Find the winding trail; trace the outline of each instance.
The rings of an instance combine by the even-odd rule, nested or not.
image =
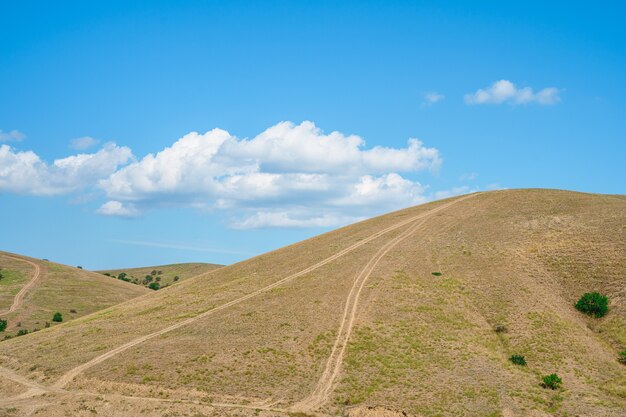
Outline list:
[[[475,195],[470,195],[455,200],[415,217],[413,221],[421,220],[385,244],[369,261],[356,277],[347,299],[338,333],[324,370],[314,390],[309,396],[292,407],[293,411],[312,412],[318,409],[328,401],[334,388],[336,379],[339,374],[348,342],[354,326],[360,295],[367,280],[383,257],[398,244],[410,236],[433,214]]]
[[[13,256],[7,255],[2,255],[5,257],[20,261],[25,262],[31,265],[36,269],[31,279],[27,284],[23,286],[15,297],[12,305],[8,310],[0,311],[0,315],[8,314],[13,312],[20,308],[23,302],[24,295],[28,292],[28,290],[34,287],[39,279],[41,274],[40,266],[34,262],[21,258]]]
[[[468,197],[466,197],[456,200],[392,225],[371,235],[323,260],[298,272],[281,279],[267,286],[219,306],[206,311],[200,314],[169,326],[160,330],[137,338],[104,353],[72,369],[60,377],[52,386],[55,389],[62,389],[80,374],[114,356],[149,340],[183,327],[252,298],[269,291],[296,278],[311,272],[386,234],[423,218],[429,215]]]

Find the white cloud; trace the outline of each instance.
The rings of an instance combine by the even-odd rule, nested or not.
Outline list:
[[[535,93],[531,87],[517,88],[511,81],[505,80],[501,80],[494,82],[488,89],[480,89],[472,94],[466,94],[464,98],[466,103],[471,105],[486,104],[500,104],[506,102],[516,104],[524,104],[534,102],[543,105],[550,105],[558,103],[560,100],[559,94],[560,90],[554,87],[545,88]]]
[[[472,181],[478,178],[478,173],[472,172],[468,173],[466,173],[462,174],[459,178],[459,180],[464,181]]]
[[[139,215],[139,211],[136,209],[132,203],[124,203],[117,201],[108,201],[101,206],[96,213],[108,216],[129,217],[135,217]]]
[[[445,97],[444,95],[436,92],[429,92],[424,94],[424,100],[422,104],[422,106],[430,106],[443,100]]]
[[[437,149],[427,147],[418,139],[409,139],[406,146],[395,148],[377,146],[367,147],[362,137],[335,132],[325,133],[309,121],[298,125],[282,121],[252,138],[240,139],[223,130],[215,129],[202,134],[191,132],[157,153],[135,160],[130,149],[108,143],[95,153],[80,153],[48,163],[34,152],[17,150],[7,145],[0,145],[0,192],[36,195],[53,195],[70,194],[74,203],[83,204],[107,196],[96,212],[106,216],[136,217],[152,209],[167,206],[175,206],[207,211],[220,211],[226,215],[231,226],[239,228],[276,227],[329,227],[353,222],[370,216],[424,202],[434,197],[426,194],[428,187],[417,181],[414,176],[421,171],[436,172],[443,162]],[[81,148],[95,145],[95,139],[84,137],[71,142],[74,147]]]
[[[77,150],[85,150],[93,147],[100,143],[100,141],[88,136],[72,139],[70,143],[70,148]]]
[[[424,187],[418,182],[402,177],[399,173],[413,173],[424,170],[437,170],[442,162],[437,149],[425,147],[418,139],[410,139],[406,148],[366,147],[362,138],[337,132],[326,134],[309,121],[297,125],[283,121],[251,139],[239,139],[220,129],[215,129],[203,134],[193,132],[182,137],[171,146],[156,154],[149,154],[141,160],[124,167],[99,183],[111,201],[134,204],[139,211],[163,204],[171,204],[208,209],[228,209],[238,214],[234,215],[233,225],[242,228],[269,226],[303,227],[344,223],[376,212],[403,207],[423,201]]]
[[[20,141],[27,137],[26,136],[26,135],[21,132],[17,130],[12,130],[8,132],[5,132],[0,129],[0,142],[5,141]]]
[[[88,154],[79,154],[56,160],[51,164],[44,162],[38,155],[31,151],[17,151],[7,145],[0,145],[0,191],[34,195],[56,195],[74,192],[93,185],[100,179],[107,177],[132,158],[131,150],[126,147],[119,147],[112,143],[108,143],[96,153]]]

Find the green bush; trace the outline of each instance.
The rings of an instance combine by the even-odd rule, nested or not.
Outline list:
[[[440,272],[432,272],[432,275],[435,276],[442,276],[442,273]]]
[[[558,388],[559,388],[562,383],[562,380],[557,374],[553,373],[554,374],[547,375],[543,377],[543,381],[542,385],[544,388],[548,388],[554,390]]]
[[[526,366],[526,364],[525,357],[521,355],[513,355],[510,357],[510,361],[514,364],[521,366]]]
[[[124,272],[122,272],[118,274],[118,279],[122,280],[128,275]]]
[[[157,282],[153,282],[147,287],[153,290],[159,290],[160,288],[160,284]]]
[[[62,322],[63,320],[62,314],[60,312],[56,312],[53,316],[52,321],[57,322]]]
[[[592,315],[598,318],[604,316],[608,311],[608,299],[606,296],[602,295],[597,292],[593,292],[591,293],[585,293],[579,300],[575,305],[575,308],[584,313],[588,315]]]
[[[28,330],[24,329],[20,329],[16,334],[16,336],[21,336],[25,335],[29,333]]]
[[[620,352],[618,357],[618,361],[623,364],[626,365],[626,349]]]
[[[175,282],[179,280],[181,278],[178,276],[174,276],[173,280],[175,281]]]
[[[7,324],[7,320],[3,319],[0,319],[0,332],[2,332],[6,330]]]

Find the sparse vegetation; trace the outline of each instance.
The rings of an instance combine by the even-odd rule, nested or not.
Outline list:
[[[30,332],[26,329],[21,329],[17,331],[16,336],[22,336],[27,334]]]
[[[0,332],[4,332],[6,330],[7,326],[7,320],[5,319],[0,319]]]
[[[512,355],[510,358],[510,360],[513,364],[521,366],[526,366],[526,364],[525,357],[521,355]]]
[[[552,373],[554,374],[547,375],[543,377],[542,382],[543,380],[542,385],[544,388],[548,388],[554,390],[558,389],[562,384],[562,380],[556,373]]]
[[[618,360],[620,363],[626,365],[626,349],[624,350],[623,350],[619,353]]]
[[[52,321],[55,322],[62,322],[63,320],[62,314],[60,312],[56,312],[53,316]]]
[[[585,293],[579,300],[575,305],[576,309],[588,315],[592,315],[598,318],[602,317],[606,315],[608,311],[608,297],[605,296],[597,292],[593,292],[589,293]]]
[[[494,331],[497,333],[505,333],[509,330],[508,329],[505,325],[501,324],[498,324],[494,326]]]

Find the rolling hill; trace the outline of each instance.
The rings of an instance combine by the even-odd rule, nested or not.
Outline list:
[[[626,409],[626,367],[618,362],[618,354],[626,345],[626,197],[533,189],[479,193],[425,204],[364,221],[203,275],[55,327],[3,342],[0,351],[0,408],[9,416],[37,412],[47,416],[82,415],[212,416],[241,415],[281,416],[328,415],[375,416],[535,416],[556,415],[623,416]],[[609,313],[601,318],[586,316],[573,307],[581,295],[595,290],[609,297]],[[554,373],[562,378],[562,387],[552,390],[541,386],[542,377]],[[524,355],[526,367],[511,363],[511,355]]]
[[[7,331],[0,333],[0,338],[14,335],[18,332],[29,332],[58,324],[52,320],[54,313],[60,312],[64,321],[68,321],[139,296],[148,292],[145,288],[112,279],[99,274],[55,263],[0,251],[0,318],[8,321]]]
[[[208,272],[221,267],[222,265],[203,263],[182,263],[178,264],[162,265],[157,266],[134,268],[97,271],[97,272],[114,277],[118,277],[122,274],[125,274],[125,278],[135,284],[147,286],[154,282],[158,282],[161,288],[171,285],[176,282],[183,281],[188,278]]]

